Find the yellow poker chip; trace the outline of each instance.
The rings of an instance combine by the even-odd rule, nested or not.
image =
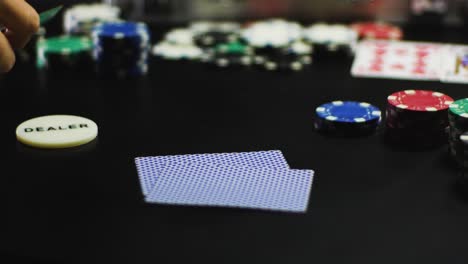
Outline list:
[[[68,115],[52,115],[48,116],[44,116],[31,119],[24,122],[19,125],[16,130],[16,136],[18,141],[24,144],[32,147],[48,149],[58,149],[76,147],[86,144],[94,140],[98,134],[98,125],[93,121],[83,117]]]

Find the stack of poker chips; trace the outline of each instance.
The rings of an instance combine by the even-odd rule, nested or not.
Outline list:
[[[103,23],[93,28],[92,36],[94,47],[93,54],[96,64],[97,73],[101,76],[121,78],[144,76],[148,71],[148,55],[150,48],[150,34],[148,28],[144,23],[124,22],[110,22],[108,23]]]
[[[198,61],[221,68],[232,67],[254,67],[270,71],[274,70],[297,71],[305,69],[311,64],[313,48],[310,43],[302,41],[302,27],[297,23],[279,19],[273,19],[251,23],[245,26],[232,22],[194,22],[187,28],[177,28],[167,33],[163,41],[155,45],[153,49],[153,54],[163,59],[181,61]]]
[[[317,23],[310,26],[304,30],[304,39],[313,45],[315,50],[315,54],[319,56],[328,55],[341,55],[350,56],[354,54],[354,51],[358,37],[357,33],[348,26],[340,24],[333,24]]]
[[[358,35],[359,38],[364,39],[372,39],[393,40],[399,40],[403,38],[403,34],[402,30],[398,27],[393,25],[381,22],[360,22],[358,23],[352,23],[351,27]]]
[[[449,124],[447,119],[449,105],[454,102],[452,98],[444,94],[438,92],[423,90],[405,90],[393,94],[388,97],[388,101],[386,113],[386,131],[385,135],[387,140],[393,143],[401,143],[402,145],[414,147],[432,147],[439,146],[446,142],[446,130]]]
[[[449,132],[449,140],[450,152],[453,157],[459,162],[463,161],[465,149],[466,148],[461,139],[461,137],[464,133],[468,131],[468,98],[455,101],[455,102],[450,105],[448,113],[449,125],[450,125]]]
[[[192,45],[174,44],[167,42],[161,42],[153,46],[152,53],[157,56],[161,58],[167,60],[176,61],[181,61],[185,60],[190,61],[199,60],[204,54],[202,49],[196,46]]]
[[[234,22],[195,22],[185,28],[177,28],[169,31],[161,42],[156,44],[153,50],[154,55],[165,60],[202,62],[222,68],[229,67],[251,67],[271,71],[300,71],[310,67],[313,57],[320,60],[331,56],[335,58],[345,59],[354,55],[356,43],[359,38],[398,39],[402,37],[401,29],[392,25],[380,23],[359,23],[351,25],[318,23],[305,27],[296,22],[283,19],[268,19],[247,23],[242,25]],[[222,52],[222,47],[231,44],[242,48],[245,52],[228,50]]]
[[[457,138],[458,142],[456,145],[456,158],[458,162],[460,169],[460,180],[459,178],[460,186],[460,187],[464,188],[462,189],[465,193],[465,195],[468,191],[468,132],[466,132],[462,134]]]
[[[39,69],[43,69],[50,73],[58,74],[71,73],[77,70],[82,72],[87,71],[92,68],[92,63],[93,63],[91,54],[92,48],[92,41],[87,37],[61,36],[60,37],[44,38],[39,39],[37,43],[37,66]]]
[[[381,121],[381,111],[377,107],[365,102],[345,101],[335,101],[321,105],[316,108],[314,124],[316,130],[325,134],[340,136],[360,136],[369,135],[375,132]]]
[[[228,43],[236,41],[239,39],[238,31],[240,27],[238,23],[231,22],[219,23],[200,22],[196,22],[191,25],[191,29],[194,34],[194,43],[198,46],[205,48],[209,48],[214,47],[220,44]]]
[[[303,41],[303,28],[299,23],[280,19],[272,19],[255,22],[243,28],[240,34],[243,41],[254,49],[256,65],[268,71],[299,71],[307,68],[312,62],[312,57],[313,49],[311,45]]]
[[[114,22],[119,21],[121,11],[119,7],[105,4],[96,3],[92,4],[81,4],[75,5],[65,11],[64,15],[63,24],[64,31],[66,34],[77,35],[89,35],[93,27],[100,23],[105,22]]]
[[[202,58],[203,61],[210,64],[221,68],[230,67],[237,67],[235,66],[244,67],[248,67],[254,64],[253,49],[250,47],[242,43],[237,41],[224,44],[220,44],[214,48],[211,52],[205,54]]]

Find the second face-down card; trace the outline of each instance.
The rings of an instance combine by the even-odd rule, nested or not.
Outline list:
[[[145,199],[149,203],[196,206],[230,207],[297,212],[306,212],[313,179],[314,172],[310,170],[296,170],[225,166],[206,164],[179,164],[174,163],[164,166],[152,190]]]

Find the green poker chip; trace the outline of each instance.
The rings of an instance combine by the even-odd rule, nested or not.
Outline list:
[[[46,53],[67,54],[79,53],[82,52],[91,51],[92,47],[92,42],[90,38],[84,37],[64,36],[59,37],[55,37],[51,38],[43,39],[38,42],[38,48]]]
[[[251,53],[252,50],[251,49],[248,45],[243,44],[239,42],[233,42],[231,43],[221,44],[216,47],[216,50],[221,53],[230,54],[247,54]]]
[[[68,57],[68,59],[73,59],[71,57],[90,56],[93,46],[91,39],[87,37],[67,36],[59,36],[61,37],[44,38],[40,39],[37,43],[37,57],[36,66],[39,68],[43,68],[47,66],[48,57],[57,55],[65,57]]]
[[[462,166],[467,166],[468,164],[464,161],[467,153],[468,147],[461,139],[461,136],[465,134],[468,129],[468,97],[454,102],[449,106],[448,119],[450,127],[449,134],[449,141],[450,151],[452,155],[458,163]]]
[[[468,118],[468,98],[466,98],[464,99],[458,100],[452,103],[449,107],[450,113],[458,117],[467,118]]]

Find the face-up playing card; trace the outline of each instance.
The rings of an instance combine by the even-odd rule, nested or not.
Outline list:
[[[355,59],[351,71],[353,76],[358,77],[391,78],[413,80],[439,80],[441,72],[443,45],[431,43],[395,41],[374,41],[370,40],[359,43],[357,50]]]
[[[226,166],[194,163],[190,164],[181,164],[173,163],[165,166],[162,170],[150,194],[146,197],[146,201],[151,203],[199,206],[217,206],[298,212],[306,212],[314,174],[312,170],[300,170],[278,169]]]
[[[447,45],[444,50],[443,55],[443,72],[441,78],[441,82],[456,83],[468,83],[468,46],[458,45]]]
[[[151,191],[162,169],[169,164],[188,164],[193,163],[208,164],[243,167],[243,166],[260,168],[261,167],[276,169],[288,169],[289,166],[281,151],[274,150],[274,151],[245,152],[239,153],[228,153],[206,154],[181,155],[148,157],[140,157],[135,159],[139,179],[143,194],[146,195]]]

